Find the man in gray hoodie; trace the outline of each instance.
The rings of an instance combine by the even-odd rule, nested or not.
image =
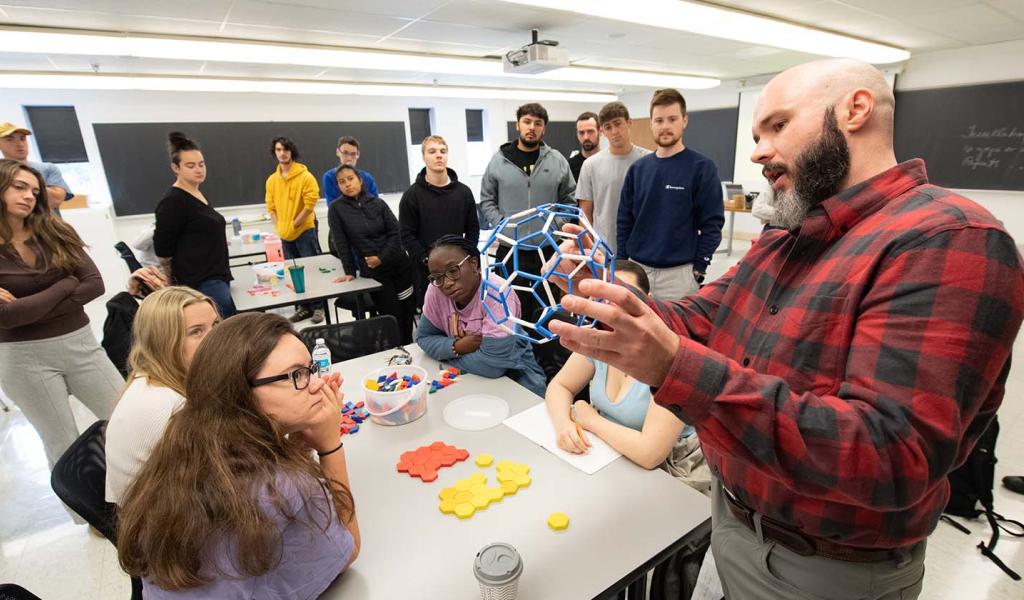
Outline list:
[[[527,209],[550,203],[575,204],[574,194],[576,185],[567,160],[561,153],[542,142],[548,119],[547,109],[536,103],[528,103],[519,107],[516,112],[518,139],[502,145],[489,162],[481,181],[480,210],[490,229],[496,227],[503,218]],[[549,380],[564,363],[565,357],[559,355],[557,343],[534,347],[534,353]],[[523,319],[532,321],[540,317],[540,306],[533,294],[517,290]],[[519,270],[538,275],[542,268],[542,262],[536,252],[524,252],[519,255]],[[537,222],[518,229],[520,236],[540,230],[541,223]],[[501,245],[496,253],[500,261],[510,250],[509,246]],[[515,284],[525,285],[529,282],[516,281]],[[545,252],[545,258],[549,258],[551,253]],[[556,298],[562,295],[556,291]]]

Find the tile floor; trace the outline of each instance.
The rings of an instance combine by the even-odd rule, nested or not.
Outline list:
[[[40,441],[20,412],[13,408],[10,412],[0,412],[0,582],[17,582],[45,600],[104,600],[130,597],[129,579],[120,571],[113,545],[89,533],[85,525],[75,525],[50,489],[48,470]],[[922,600],[1008,600],[1024,598],[1024,582],[1014,582],[978,552],[974,545],[990,536],[986,522],[965,522],[973,533],[968,536],[941,522],[930,540]],[[1017,360],[1012,371],[1000,417],[1002,428],[997,448],[996,509],[1006,516],[1024,521],[1024,496],[1007,492],[998,481],[1003,475],[1024,473],[1024,361]],[[1024,539],[1002,535],[995,553],[1015,571],[1024,574]],[[739,241],[732,258],[717,256],[711,267],[711,277],[720,276],[750,245]],[[81,429],[94,419],[84,407],[75,403]],[[94,325],[102,324],[101,302],[89,306]],[[1015,343],[1016,356],[1024,356],[1024,335]]]

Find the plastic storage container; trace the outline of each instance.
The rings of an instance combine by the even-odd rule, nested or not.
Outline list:
[[[405,424],[420,418],[427,411],[427,397],[430,385],[430,380],[427,373],[423,368],[415,366],[390,366],[374,370],[364,376],[361,380],[364,393],[365,405],[371,419],[378,424],[392,426]],[[392,392],[375,391],[367,387],[367,381],[376,382],[381,375],[390,376],[393,372],[398,379],[415,375],[421,379],[419,383],[405,389]]]
[[[278,285],[285,279],[285,264],[281,262],[255,264],[252,267],[255,277],[255,284],[271,287]]]

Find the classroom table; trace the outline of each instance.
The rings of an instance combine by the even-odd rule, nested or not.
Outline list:
[[[726,206],[725,211],[729,213],[728,233],[727,240],[727,247],[723,250],[717,250],[716,253],[724,252],[727,256],[731,256],[734,238],[734,222],[736,213],[751,213],[752,209],[739,209]]]
[[[428,411],[418,421],[392,428],[366,421],[356,434],[344,436],[348,469],[362,536],[361,551],[355,563],[328,588],[321,599],[393,600],[399,598],[462,600],[478,599],[481,595],[472,569],[476,552],[489,542],[502,541],[514,545],[524,561],[518,597],[524,599],[579,599],[611,597],[634,582],[645,581],[647,571],[710,528],[710,500],[660,469],[646,470],[622,457],[589,476],[502,424],[484,431],[462,431],[446,425],[442,410],[451,401],[470,394],[490,394],[507,400],[511,416],[543,400],[506,377],[489,379],[463,373],[457,383],[428,396]],[[496,485],[494,466],[479,468],[473,461],[480,453],[492,453],[495,463],[505,459],[529,465],[532,484],[463,520],[439,511],[438,491],[478,471],[487,475],[487,485]],[[470,459],[440,470],[436,481],[428,484],[395,470],[401,453],[439,441],[470,451]],[[346,401],[362,401],[361,379],[397,352],[387,351],[333,365],[345,378],[342,388]],[[429,358],[414,344],[407,347],[417,364],[433,378],[443,365]],[[558,533],[547,526],[548,516],[554,512],[565,512],[571,520],[567,529]]]
[[[228,244],[229,250],[229,258],[233,259],[236,258],[265,255],[266,252],[263,240],[257,242],[245,243],[240,239],[231,239]]]
[[[344,274],[340,260],[329,254],[321,255],[295,259],[296,263],[305,267],[306,291],[300,295],[294,292],[282,282],[274,288],[280,293],[276,296],[268,295],[250,295],[247,290],[252,287],[255,281],[255,276],[251,265],[231,266],[232,281],[229,289],[238,312],[259,311],[313,301],[327,300],[352,294],[377,290],[382,286],[377,281],[367,278],[359,278],[343,283],[334,283],[334,279]],[[331,323],[330,310],[325,310],[326,323]],[[321,273],[320,268],[334,269],[327,273]],[[287,264],[293,262],[288,259]]]

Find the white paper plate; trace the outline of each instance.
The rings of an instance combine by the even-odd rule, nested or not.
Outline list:
[[[496,426],[503,422],[509,415],[509,407],[506,401],[496,396],[481,394],[472,394],[454,400],[447,405],[444,410],[444,419],[446,423],[457,429],[469,431],[476,431],[488,429]]]

